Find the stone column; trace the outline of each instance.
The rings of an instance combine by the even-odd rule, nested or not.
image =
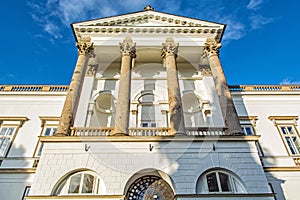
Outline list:
[[[93,50],[94,50],[93,43],[91,43],[90,38],[84,38],[77,42],[76,45],[78,49],[78,57],[76,65],[71,81],[69,88],[63,108],[58,127],[57,131],[55,135],[58,136],[66,136],[70,135],[70,129],[73,124],[74,116],[79,99],[82,85],[85,73],[85,69],[89,58],[93,55],[94,55]]]
[[[219,55],[219,49],[221,48],[221,44],[216,42],[213,38],[208,38],[206,43],[204,47],[204,52],[208,58],[209,64],[211,68],[214,81],[219,100],[226,128],[227,128],[225,132],[226,135],[240,135],[242,134],[242,130],[239,121],[237,113],[235,107],[233,103],[232,97],[227,85],[225,76],[220,62]]]
[[[167,38],[165,43],[163,43],[162,54],[166,68],[167,75],[168,97],[169,104],[170,126],[170,133],[171,135],[180,134],[185,134],[185,130],[183,110],[181,96],[177,71],[177,66],[176,61],[178,50],[178,44],[175,44],[173,39],[171,38]]]
[[[123,42],[124,43],[120,43],[120,49],[122,58],[121,59],[121,68],[119,84],[118,99],[116,110],[115,124],[114,129],[114,135],[128,135],[129,116],[130,112],[130,99],[131,77],[132,60],[136,57],[135,50],[136,52],[135,45],[130,37],[126,37]]]

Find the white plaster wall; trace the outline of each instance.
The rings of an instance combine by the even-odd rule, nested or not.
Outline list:
[[[0,94],[0,117],[26,117],[30,120],[25,121],[23,125],[19,130],[16,135],[6,159],[2,162],[1,168],[29,167],[32,167],[34,151],[36,147],[38,141],[38,137],[42,131],[40,116],[52,116],[59,117],[64,103],[66,93],[63,92],[54,94],[52,93],[34,93],[30,94],[18,93],[15,92],[11,94],[5,93],[4,92]]]
[[[37,171],[37,175],[32,186],[31,195],[49,195],[60,178],[72,171],[78,169],[87,169],[94,170],[104,180],[106,188],[106,194],[122,194],[127,181],[132,175],[141,170],[151,168],[163,171],[170,176],[174,183],[176,194],[195,194],[196,183],[199,176],[208,169],[220,167],[230,170],[239,176],[245,185],[248,193],[267,193],[269,190],[264,173],[260,165],[255,146],[253,142],[196,142],[178,142],[174,141],[168,142],[86,142],[55,143],[45,143],[44,150]],[[84,147],[86,143],[90,147],[89,151],[85,152]],[[149,144],[154,146],[153,152],[149,150]],[[216,150],[212,151],[213,144],[215,144]]]
[[[257,120],[255,129],[257,134],[261,136],[259,142],[262,148],[264,155],[264,162],[265,166],[295,166],[292,157],[290,157],[282,139],[276,127],[272,121],[267,118],[270,116],[300,116],[300,94],[294,93],[282,93],[261,92],[263,93],[249,94],[246,93],[241,96],[236,93],[233,93],[234,102],[236,106],[237,110],[239,116],[257,116]],[[300,124],[298,119],[296,127],[299,133],[299,126]]]

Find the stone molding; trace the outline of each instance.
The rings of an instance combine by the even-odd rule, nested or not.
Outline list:
[[[202,68],[201,70],[200,68],[201,75],[204,76],[212,76],[212,74],[211,69],[206,68]]]

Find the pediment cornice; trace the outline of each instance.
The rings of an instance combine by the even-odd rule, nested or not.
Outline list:
[[[144,33],[155,34],[183,34],[202,35],[211,34],[215,35],[215,40],[220,40],[223,34],[226,25],[222,24],[216,23],[180,16],[170,14],[151,10],[147,10],[138,12],[115,16],[76,23],[72,24],[72,27],[76,37],[79,35],[100,34],[105,34],[134,33],[138,34],[139,33],[146,34]]]

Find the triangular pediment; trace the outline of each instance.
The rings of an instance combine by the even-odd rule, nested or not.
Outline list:
[[[151,10],[143,11],[116,16],[97,19],[87,21],[79,22],[73,24],[74,27],[91,26],[91,27],[100,26],[130,26],[153,27],[213,27],[224,28],[226,25],[222,24],[196,19],[180,16],[170,14]]]

